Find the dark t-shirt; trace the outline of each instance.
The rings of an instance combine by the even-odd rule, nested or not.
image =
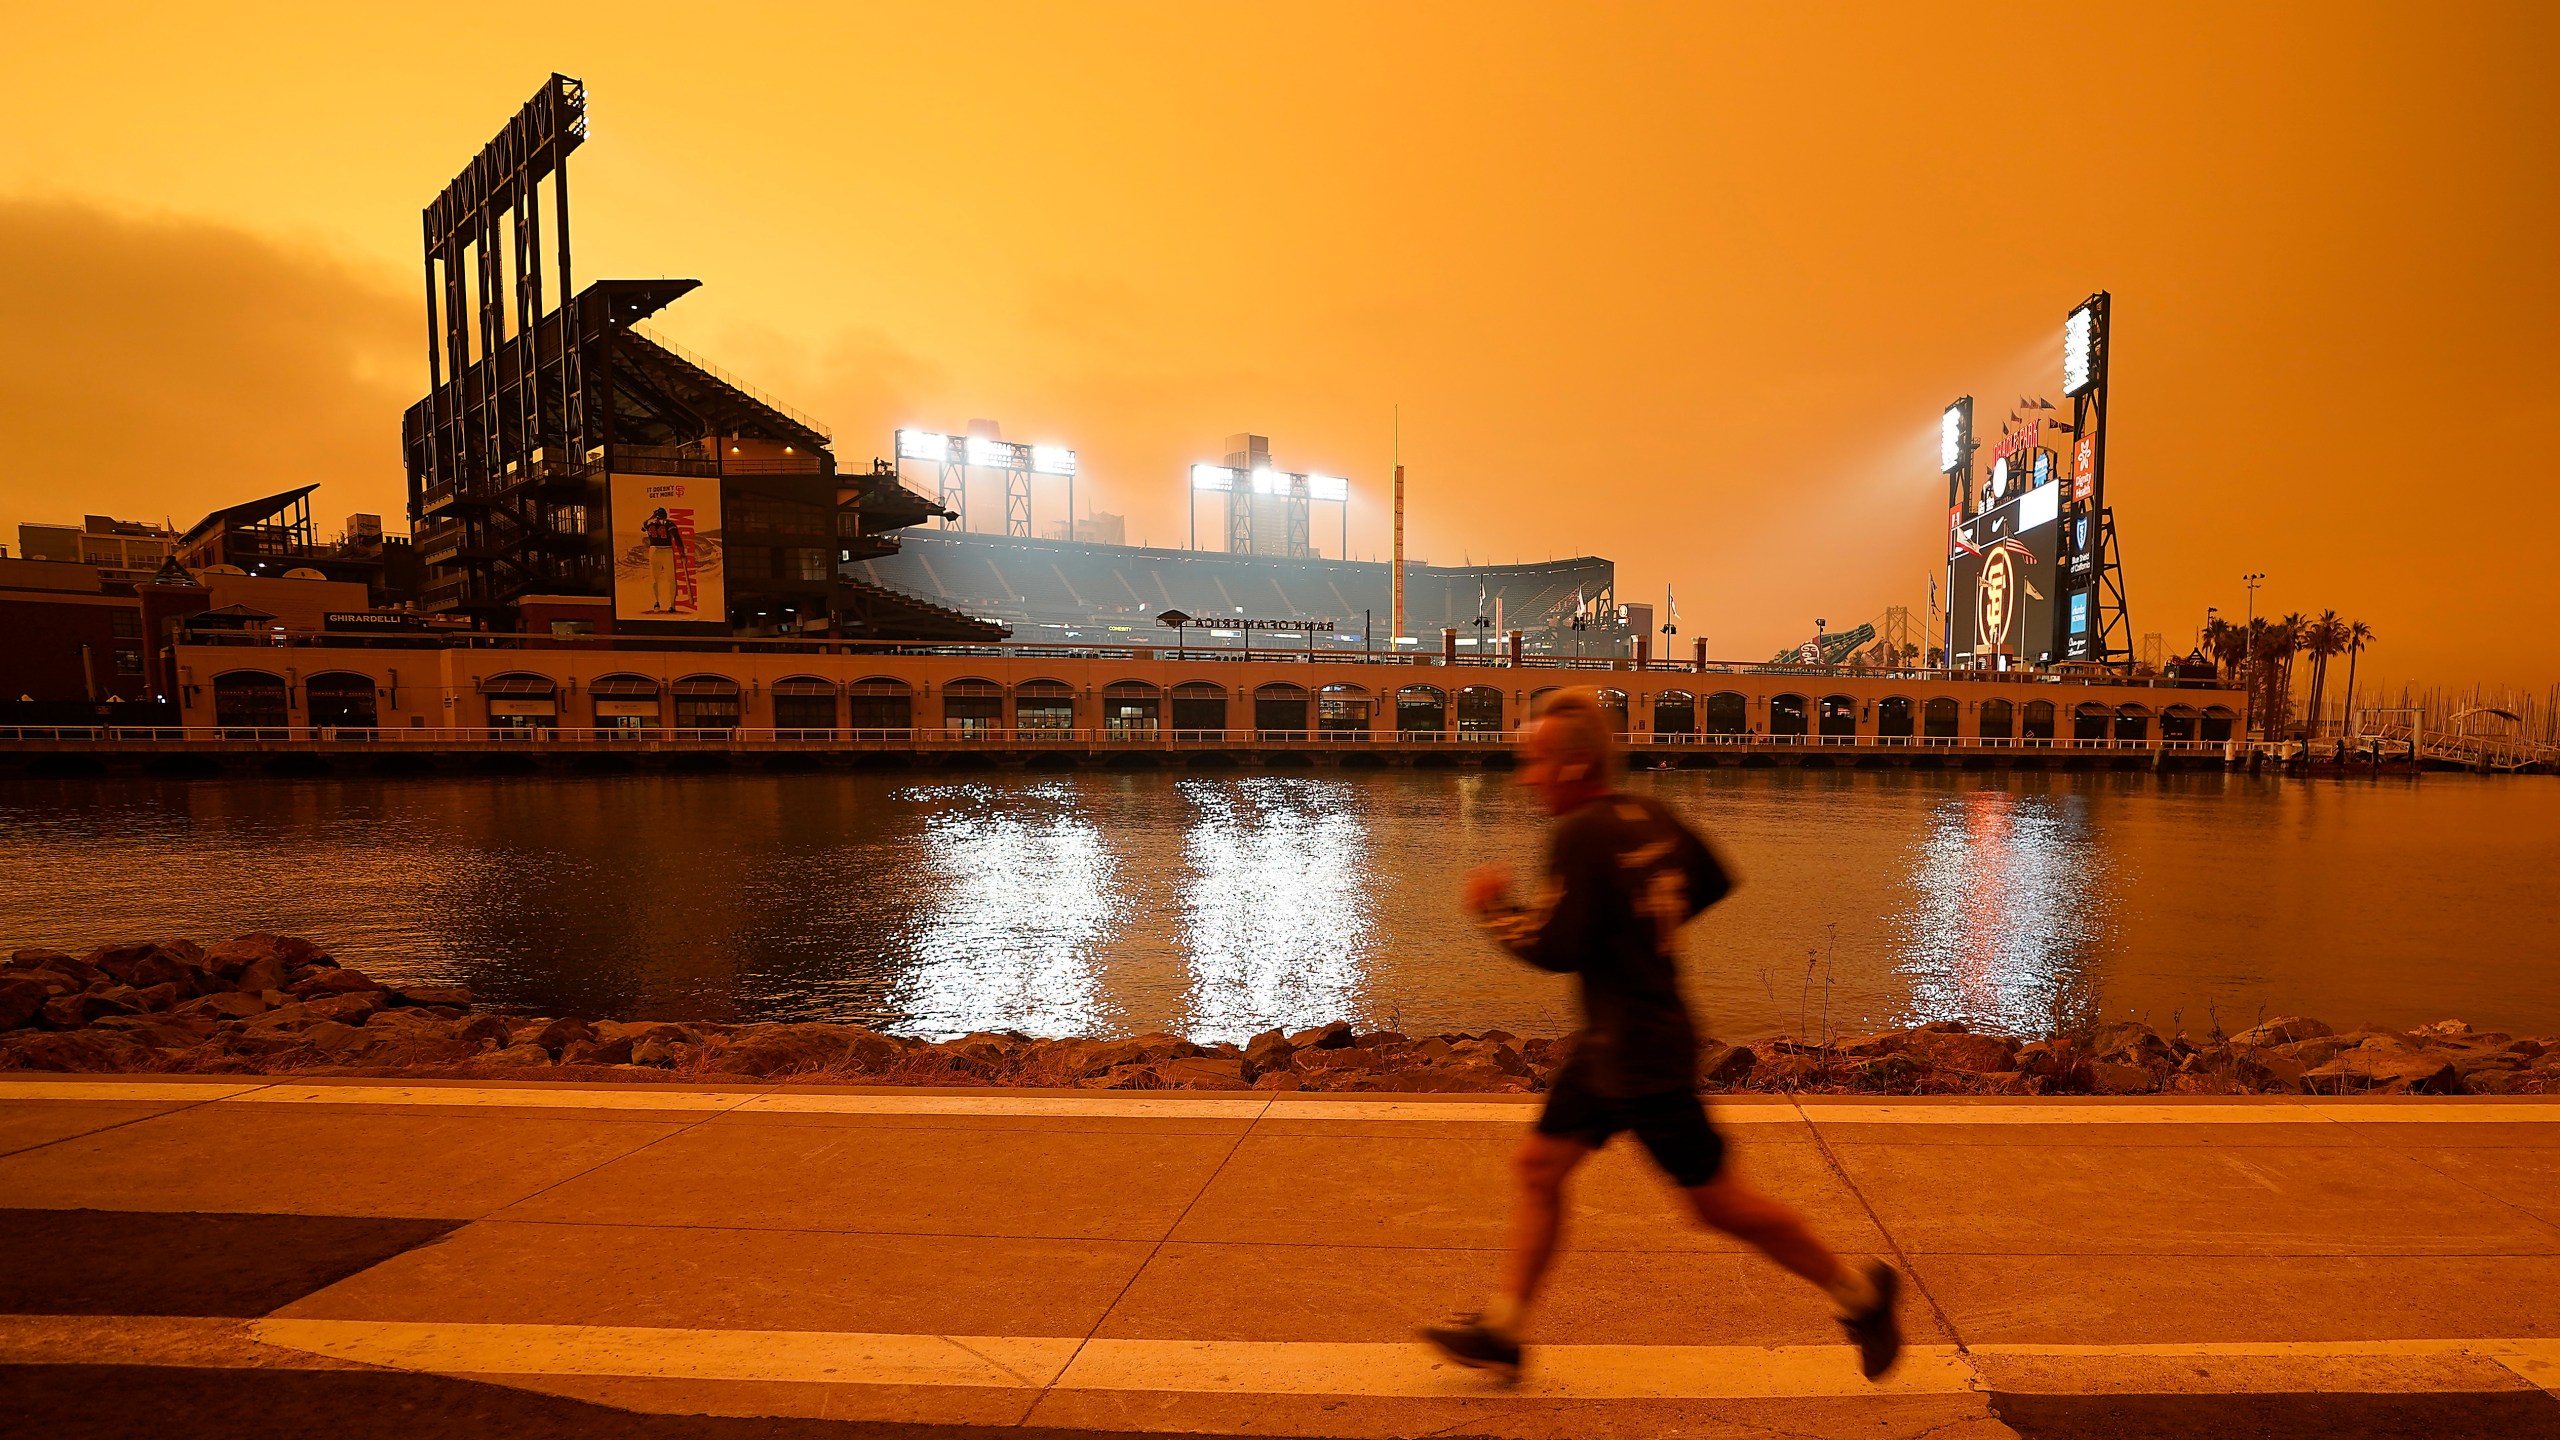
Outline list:
[[[1698,1037],[1676,983],[1676,935],[1680,926],[1731,891],[1732,880],[1707,844],[1656,800],[1614,792],[1600,796],[1561,818],[1554,830],[1544,883],[1532,906],[1499,905],[1483,917],[1487,932],[1519,958],[1548,971],[1577,974],[1584,1022],[1569,1065],[1597,1093],[1624,1097],[1695,1089]]]

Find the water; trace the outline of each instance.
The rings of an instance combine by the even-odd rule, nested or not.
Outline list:
[[[1340,1017],[1414,1030],[1570,1028],[1568,988],[1488,949],[1453,905],[1460,875],[1482,860],[1534,867],[1543,819],[1504,773],[1427,771],[1198,776],[1168,774],[699,776],[492,779],[0,782],[0,945],[86,946],[114,939],[278,930],[319,936],[343,958],[394,979],[449,981],[543,1013],[714,1019],[831,1018],[938,1036],[986,1027],[1081,1035],[1167,1029],[1215,1040]],[[1630,781],[1685,814],[1724,849],[1742,887],[1684,935],[1693,994],[1715,1031],[1738,1036],[1954,1017],[2023,1033],[2124,1014],[2236,1026],[2268,1012],[2403,1025],[2452,1016],[2519,1033],[2560,1033],[2560,781],[2542,777],[2308,781],[2248,777],[1779,771],[1648,773]]]

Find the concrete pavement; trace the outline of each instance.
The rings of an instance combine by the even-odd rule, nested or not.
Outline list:
[[[2225,1102],[1754,1100],[1719,1106],[1743,1174],[1801,1206],[1843,1251],[1889,1256],[1910,1274],[1912,1356],[1882,1387],[1861,1381],[1821,1298],[1729,1240],[1685,1227],[1637,1150],[1615,1145],[1577,1179],[1569,1245],[1536,1324],[1531,1374],[1516,1391],[1432,1361],[1411,1326],[1485,1294],[1507,1217],[1505,1160],[1532,1108],[1508,1099],[462,1084],[19,1076],[0,1084],[0,1411],[63,1434],[165,1433],[173,1409],[199,1434],[928,1434],[943,1426],[1310,1436],[2009,1435],[2560,1433],[2560,1103],[2501,1099]]]

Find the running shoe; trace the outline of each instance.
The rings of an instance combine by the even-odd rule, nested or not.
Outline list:
[[[1494,1371],[1507,1382],[1517,1382],[1523,1352],[1517,1341],[1485,1325],[1479,1312],[1467,1312],[1454,1315],[1437,1325],[1423,1327],[1420,1335],[1451,1359],[1464,1366]]]
[[[1873,1305],[1855,1315],[1841,1318],[1842,1325],[1859,1348],[1862,1373],[1869,1381],[1882,1377],[1897,1361],[1904,1343],[1896,1313],[1900,1282],[1898,1273],[1888,1264],[1875,1260],[1866,1271],[1877,1297]]]

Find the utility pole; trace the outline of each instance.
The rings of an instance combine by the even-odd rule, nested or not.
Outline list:
[[[1395,411],[1392,455],[1394,462],[1393,495],[1393,565],[1391,581],[1391,628],[1389,650],[1393,652],[1405,625],[1405,584],[1404,561],[1405,511],[1405,471],[1400,459],[1400,407]]]
[[[2266,577],[2264,572],[2251,572],[2242,577],[2248,592],[2247,620],[2244,624],[2244,666],[2248,686],[2244,694],[2244,736],[2255,730],[2254,707],[2259,678],[2257,650],[2254,633],[2254,603],[2256,590]]]

